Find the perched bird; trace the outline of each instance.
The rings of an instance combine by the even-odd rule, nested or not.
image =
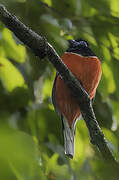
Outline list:
[[[89,45],[87,41],[80,39],[76,39],[78,40],[69,40],[69,47],[65,53],[63,54],[61,58],[64,63],[65,64],[66,64],[69,69],[76,77],[80,82],[82,86],[90,96],[90,99],[93,99],[95,95],[97,86],[98,86],[101,76],[102,73],[100,60],[98,58],[89,47]],[[80,108],[75,98],[72,96],[71,91],[65,84],[58,72],[56,76],[53,87],[52,96],[52,100],[54,107],[56,111],[60,116],[62,120],[63,127],[64,143],[65,154],[71,158],[73,158],[74,154],[75,133],[75,127],[77,120],[81,118],[81,115]]]

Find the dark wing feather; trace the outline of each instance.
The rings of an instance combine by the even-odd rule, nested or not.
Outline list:
[[[55,110],[58,114],[61,118],[62,116],[62,114],[60,112],[56,103],[55,95],[56,83],[57,78],[59,74],[60,73],[56,72],[56,76],[54,82],[52,90],[52,103],[54,106]]]
[[[74,150],[75,134],[75,125],[72,126],[72,128],[69,127],[68,122],[65,118],[61,113],[58,108],[56,101],[55,92],[56,88],[56,84],[57,78],[59,74],[60,73],[56,73],[56,75],[53,86],[52,93],[52,102],[54,106],[55,110],[58,114],[60,117],[62,121],[62,125],[64,138],[64,145],[65,153],[68,157],[73,158],[74,154]]]

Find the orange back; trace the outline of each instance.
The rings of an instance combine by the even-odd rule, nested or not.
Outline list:
[[[80,80],[82,84],[84,89],[87,91],[90,96],[91,100],[94,96],[101,77],[101,73],[102,73],[99,59],[96,57],[83,57],[77,54],[69,53],[64,53],[62,57],[62,60],[76,77]],[[64,81],[60,78],[60,74],[57,78],[56,85],[55,98],[56,96],[56,104],[57,104],[59,109],[61,112],[66,118],[67,119],[70,126],[71,127],[73,122],[80,116],[80,109],[75,99],[71,94],[70,89],[68,89],[64,83]]]

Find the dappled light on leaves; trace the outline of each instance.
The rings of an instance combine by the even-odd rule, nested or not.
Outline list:
[[[18,62],[21,63],[25,62],[26,53],[25,48],[22,44],[21,46],[21,44],[17,45],[12,36],[12,33],[6,28],[5,27],[1,33],[2,35],[2,42],[5,52],[6,56],[13,59]]]
[[[27,87],[27,85],[25,85],[25,83],[23,78],[21,74],[14,66],[10,61],[5,58],[1,57],[0,56],[0,61],[3,65],[0,69],[0,78],[3,84],[7,91],[12,91],[14,88],[19,87],[25,87],[25,86]]]

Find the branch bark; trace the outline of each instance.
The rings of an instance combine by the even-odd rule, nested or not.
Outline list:
[[[26,26],[19,20],[18,20],[16,16],[13,15],[9,12],[7,10],[3,5],[0,5],[0,20],[27,46],[32,50],[35,55],[40,57],[40,59],[44,58],[46,55],[50,62],[54,67],[60,74],[65,83],[71,91],[73,96],[75,97],[80,107],[81,113],[89,131],[91,142],[94,145],[96,145],[105,160],[112,163],[115,167],[119,168],[119,165],[109,148],[107,144],[107,142],[102,131],[99,126],[95,116],[90,98],[86,91],[83,89],[80,83],[76,78],[70,71],[62,61],[60,57],[58,55],[55,50],[47,41],[44,37],[42,37],[30,29]]]

